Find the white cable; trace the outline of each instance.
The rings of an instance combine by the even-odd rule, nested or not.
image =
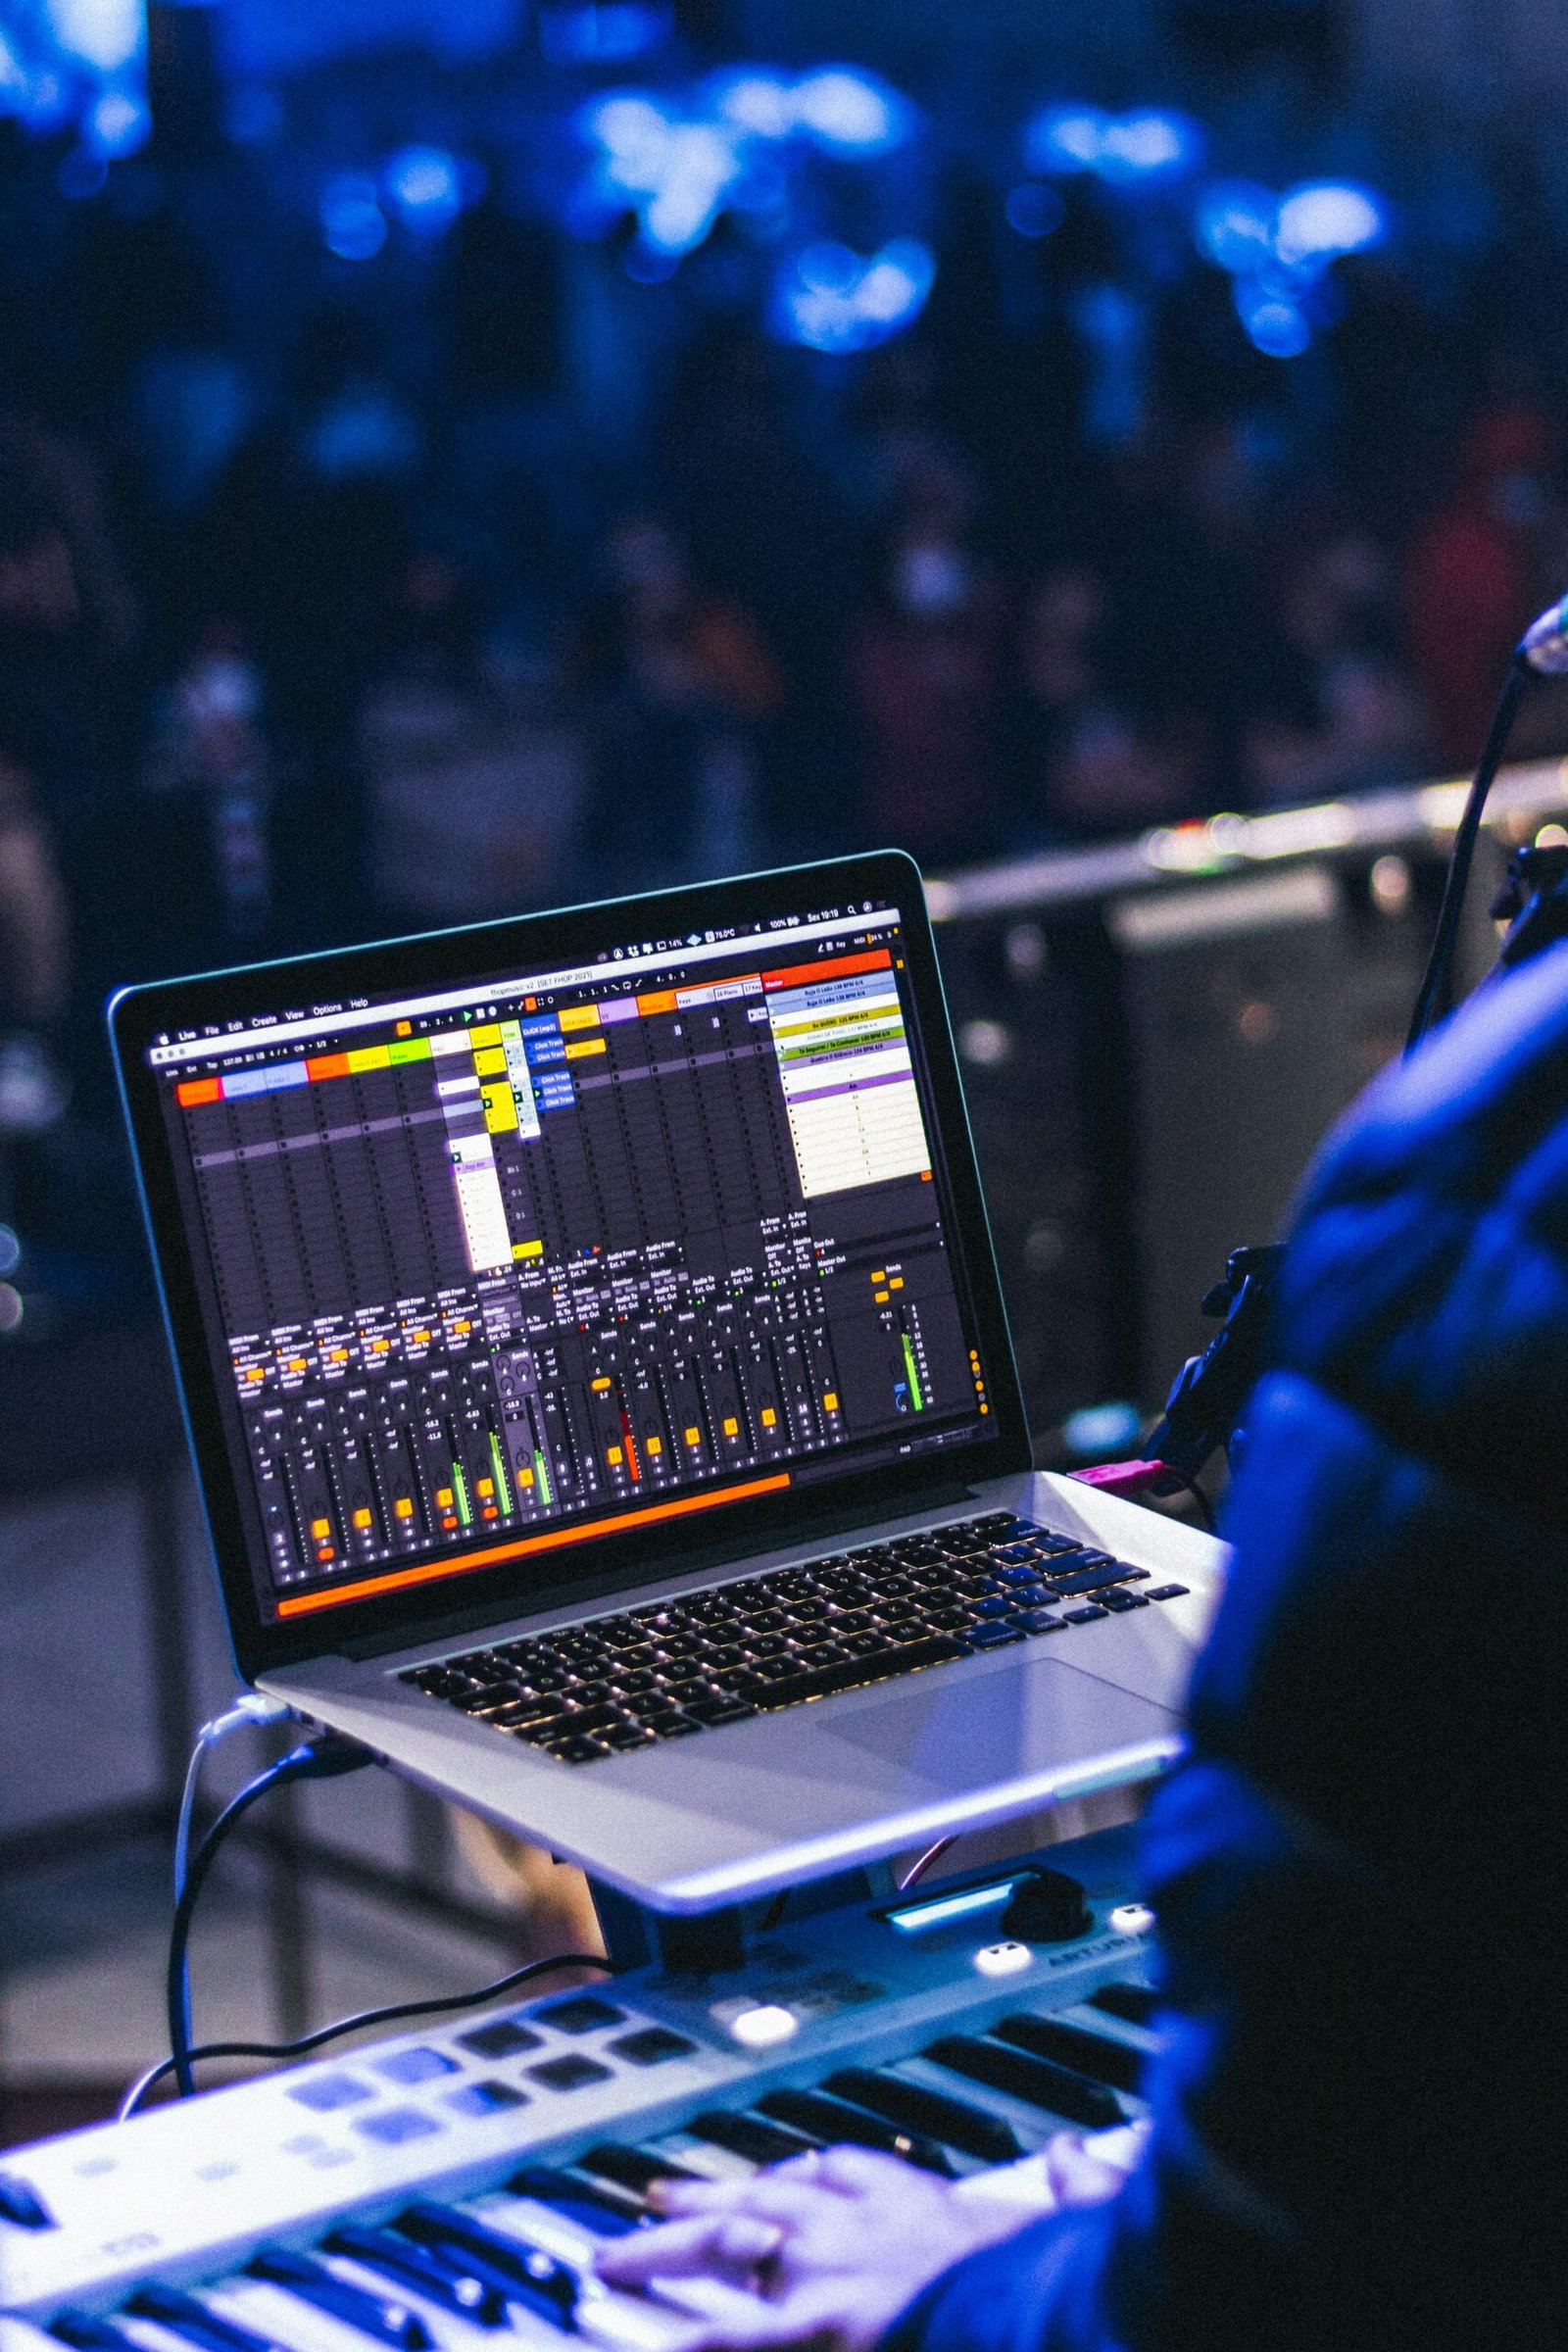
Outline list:
[[[290,1712],[286,1704],[255,1692],[241,1693],[231,1708],[200,1728],[185,1776],[175,1837],[173,1860],[174,1900],[177,1904],[183,1893],[188,1865],[190,1835],[201,1766],[206,1753],[235,1730],[280,1720]]]

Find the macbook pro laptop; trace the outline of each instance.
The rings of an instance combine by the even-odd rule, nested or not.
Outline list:
[[[891,852],[126,990],[111,1005],[112,1036],[232,1642],[241,1675],[311,1721],[356,1737],[394,1768],[663,1910],[698,1911],[1162,1767],[1176,1751],[1186,1677],[1215,1591],[1219,1546],[1080,1486],[1036,1478],[918,869]]]

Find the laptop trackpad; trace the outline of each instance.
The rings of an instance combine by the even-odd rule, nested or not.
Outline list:
[[[837,1710],[831,1736],[898,1769],[901,1776],[944,1789],[960,1790],[998,1785],[1058,1765],[1067,1766],[1151,1740],[1168,1739],[1181,1720],[1176,1712],[1058,1661],[1035,1654],[1023,1653],[982,1677],[919,1676],[914,1687],[870,1697],[858,1709]]]

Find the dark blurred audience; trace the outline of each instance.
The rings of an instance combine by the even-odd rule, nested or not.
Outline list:
[[[1101,200],[1069,190],[1054,236],[1014,245],[979,182],[954,183],[927,318],[876,352],[839,360],[780,347],[759,325],[728,232],[658,284],[627,275],[624,244],[575,245],[532,205],[522,150],[487,154],[482,196],[439,234],[356,265],[307,247],[241,149],[215,151],[196,172],[150,153],[73,205],[56,193],[47,150],[9,142],[5,185],[33,241],[0,248],[0,319],[11,323],[0,403],[0,1039],[15,1116],[58,1102],[78,1023],[107,980],[175,962],[299,949],[349,933],[613,891],[891,839],[936,867],[1404,781],[1472,760],[1514,638],[1568,569],[1568,456],[1556,348],[1525,318],[1440,381],[1410,355],[1464,349],[1466,303],[1485,309],[1485,271],[1434,293],[1390,251],[1344,280],[1344,317],[1298,364],[1260,358],[1196,259],[1156,270]],[[1529,710],[1520,748],[1560,748],[1561,708],[1544,695]]]
[[[0,1129],[24,1132],[48,1126],[63,1105],[68,1087],[58,1054],[71,1005],[73,929],[62,855],[89,829],[95,804],[106,792],[115,736],[123,726],[123,662],[134,629],[134,608],[115,562],[92,470],[68,443],[23,416],[0,416]]]
[[[864,737],[862,822],[868,833],[906,848],[923,862],[936,865],[994,853],[999,837],[999,736],[1004,614],[995,585],[954,519],[937,511],[896,532],[851,637],[850,667]]]
[[[1439,757],[1456,767],[1474,760],[1512,649],[1529,620],[1563,584],[1548,576],[1547,552],[1560,555],[1562,538],[1561,437],[1554,417],[1533,405],[1493,408],[1477,418],[1464,443],[1457,481],[1449,495],[1412,537],[1406,561],[1408,646],[1415,681],[1434,716]]]
[[[629,514],[613,525],[606,546],[604,585],[584,615],[567,659],[590,737],[591,777],[579,856],[586,887],[605,894],[744,866],[754,847],[755,734],[781,710],[784,684],[778,667],[749,613],[699,585],[675,531],[657,514]]]

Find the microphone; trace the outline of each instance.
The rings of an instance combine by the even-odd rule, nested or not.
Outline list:
[[[1568,595],[1543,612],[1528,628],[1519,643],[1516,657],[1541,675],[1568,674]]]

